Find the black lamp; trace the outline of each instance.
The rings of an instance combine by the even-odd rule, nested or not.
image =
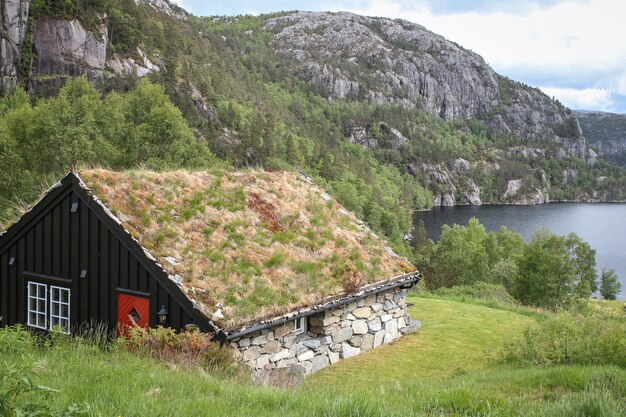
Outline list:
[[[167,319],[169,312],[165,306],[163,305],[157,314],[159,322],[159,324],[164,325]]]

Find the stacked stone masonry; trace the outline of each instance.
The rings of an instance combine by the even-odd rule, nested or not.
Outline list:
[[[277,369],[290,368],[289,371],[307,375],[345,358],[349,358],[384,344],[390,343],[405,334],[412,333],[420,327],[420,321],[413,321],[407,311],[406,290],[397,288],[377,294],[310,316],[306,332],[298,334],[294,331],[294,321],[290,320],[283,324],[239,338],[233,339],[230,342],[238,359],[258,373],[267,373]]]

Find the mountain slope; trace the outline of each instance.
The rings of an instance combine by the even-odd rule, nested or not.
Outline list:
[[[11,50],[2,42],[3,84],[8,91],[21,84],[32,97],[54,95],[71,76],[87,75],[103,94],[132,90],[141,76],[162,85],[200,140],[205,141],[216,155],[237,167],[258,166],[271,169],[301,169],[314,178],[341,202],[376,230],[398,242],[410,226],[410,210],[442,205],[495,203],[534,204],[557,200],[594,201],[622,200],[626,195],[626,171],[608,163],[589,148],[572,113],[537,90],[496,74],[481,57],[411,22],[338,13],[281,13],[260,16],[194,17],[164,0],[96,0],[70,7],[60,3],[7,0],[2,11],[3,28],[11,35]]]
[[[573,117],[564,108],[541,92],[496,74],[481,56],[441,37],[416,24],[407,21],[360,16],[349,13],[300,12],[270,19],[262,28],[274,34],[270,44],[277,52],[290,58],[291,66],[299,78],[316,86],[320,94],[342,99],[364,99],[377,104],[396,104],[424,109],[447,120],[482,118],[499,133],[508,133],[528,139],[550,140],[559,137],[580,137],[579,129],[564,130],[560,127],[570,123],[574,124]]]
[[[575,116],[579,119],[582,130],[590,145],[596,147],[600,155],[606,156],[608,160],[621,165],[626,165],[626,115],[601,112],[577,111]]]

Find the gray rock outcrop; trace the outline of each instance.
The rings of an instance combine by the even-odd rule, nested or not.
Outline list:
[[[438,164],[426,163],[422,163],[418,167],[414,166],[409,170],[419,174],[425,182],[435,194],[432,206],[478,205],[482,204],[479,187],[475,183],[471,175],[469,161],[458,158],[449,165],[442,163]]]
[[[106,59],[106,65],[115,75],[122,76],[126,76],[143,77],[151,73],[160,71],[160,66],[152,62],[141,48],[137,48],[137,55],[141,58],[137,60],[131,57],[122,57],[116,54]]]
[[[21,56],[21,49],[25,39],[27,27],[28,16],[30,0],[5,0],[0,3],[1,7],[0,32],[0,74],[2,91],[11,90],[17,81],[18,70],[18,66]]]
[[[557,136],[555,128],[567,125],[572,117],[560,106],[540,91],[498,75],[479,55],[441,37],[416,24],[407,21],[359,16],[349,13],[299,12],[290,15],[269,19],[263,29],[274,33],[271,44],[278,54],[287,57],[296,74],[303,80],[316,86],[320,93],[329,97],[348,99],[365,99],[378,104],[394,104],[424,109],[447,120],[463,118],[480,118],[497,131],[531,139],[551,140]],[[573,138],[576,132],[570,128],[571,133]]]
[[[626,158],[626,115],[600,112],[577,111],[576,115],[579,121],[583,133],[588,140],[589,144],[594,147],[599,155],[608,157],[609,160],[624,165]]]
[[[72,76],[85,75],[90,78],[97,78],[103,76],[106,61],[107,29],[103,22],[96,32],[89,32],[76,20],[71,21],[45,17],[41,17],[36,20],[33,31],[33,45],[35,52],[35,57],[32,67],[32,75],[39,76],[45,75],[54,76]]]
[[[403,145],[410,143],[409,139],[403,135],[400,131],[384,122],[376,123],[376,127],[379,133],[375,136],[372,132],[372,126],[360,127],[354,128],[348,138],[351,143],[358,144],[368,149],[386,148],[393,149],[398,149]]]

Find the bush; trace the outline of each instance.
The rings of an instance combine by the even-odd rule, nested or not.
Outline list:
[[[546,365],[569,364],[615,365],[626,368],[626,324],[623,320],[597,317],[588,317],[580,315],[574,315],[568,312],[562,312],[532,327],[526,329],[521,340],[514,340],[507,343],[500,354],[500,359],[505,362],[519,364],[533,364]]]
[[[211,341],[211,335],[194,331],[178,333],[169,328],[160,327],[145,329],[137,326],[129,329],[127,338],[122,342],[128,350],[136,354],[150,356],[156,359],[179,365],[193,366],[200,365],[211,371],[218,371],[222,372],[234,370],[237,366],[231,350],[225,347],[220,347],[219,343]]]
[[[0,328],[0,357],[12,353],[25,354],[30,351],[36,344],[36,337],[24,329],[21,325],[17,325],[16,327],[10,327]]]

